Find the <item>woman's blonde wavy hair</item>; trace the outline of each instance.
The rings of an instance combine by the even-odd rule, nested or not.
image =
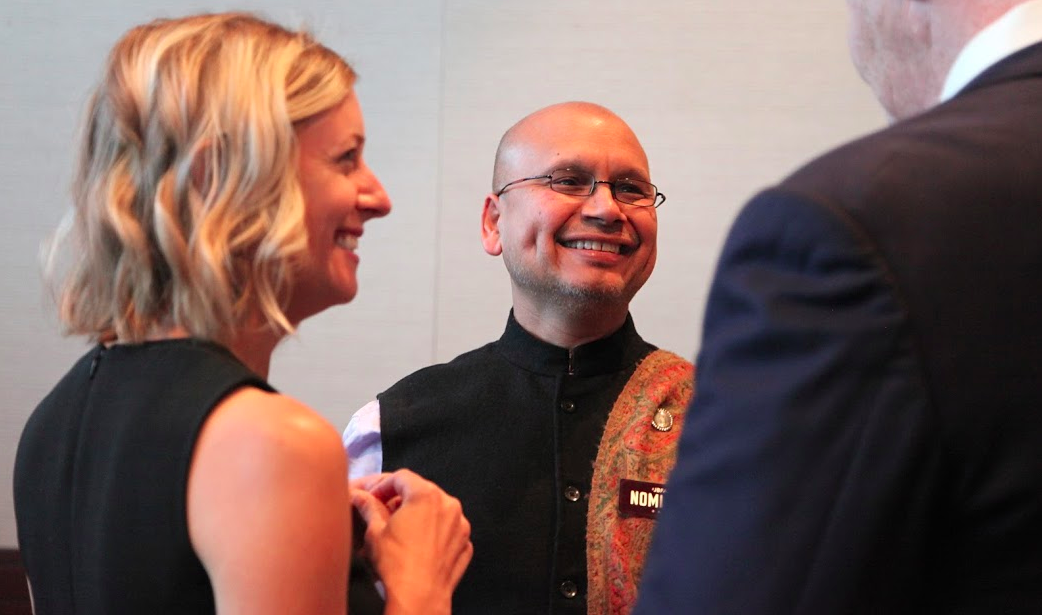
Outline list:
[[[131,29],[114,47],[88,106],[81,155],[73,191],[74,206],[51,242],[47,270],[56,291],[60,317],[67,333],[88,335],[92,340],[140,341],[172,327],[181,327],[194,336],[225,342],[258,314],[278,332],[294,330],[284,311],[292,283],[293,268],[307,247],[303,200],[297,177],[295,124],[338,105],[351,91],[356,76],[347,62],[306,33],[290,31],[247,14],[233,13],[160,20]],[[56,263],[68,256],[59,275]]]

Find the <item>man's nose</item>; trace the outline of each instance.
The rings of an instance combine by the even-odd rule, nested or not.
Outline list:
[[[611,224],[621,221],[625,216],[620,203],[614,197],[611,184],[605,181],[597,181],[594,186],[593,193],[584,200],[582,211],[584,217],[598,220],[605,224]]]

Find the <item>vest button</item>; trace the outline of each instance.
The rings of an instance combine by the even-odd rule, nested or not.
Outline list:
[[[578,589],[575,583],[569,580],[565,580],[560,584],[559,589],[560,593],[566,598],[571,599],[576,597],[578,593]]]
[[[581,496],[581,491],[575,486],[570,485],[565,488],[564,492],[565,498],[572,502],[575,502],[579,500]]]
[[[560,402],[560,407],[564,412],[569,413],[573,413],[575,410],[575,405],[572,401],[567,400]]]

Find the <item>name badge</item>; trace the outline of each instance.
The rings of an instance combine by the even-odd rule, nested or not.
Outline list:
[[[664,496],[666,490],[663,484],[625,479],[620,479],[619,508],[622,517],[638,517],[655,519],[662,507]]]

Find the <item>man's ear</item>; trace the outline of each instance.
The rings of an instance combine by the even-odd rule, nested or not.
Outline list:
[[[486,252],[493,256],[499,256],[502,252],[502,246],[498,226],[500,214],[498,205],[499,197],[490,193],[485,198],[482,216],[482,243]]]

